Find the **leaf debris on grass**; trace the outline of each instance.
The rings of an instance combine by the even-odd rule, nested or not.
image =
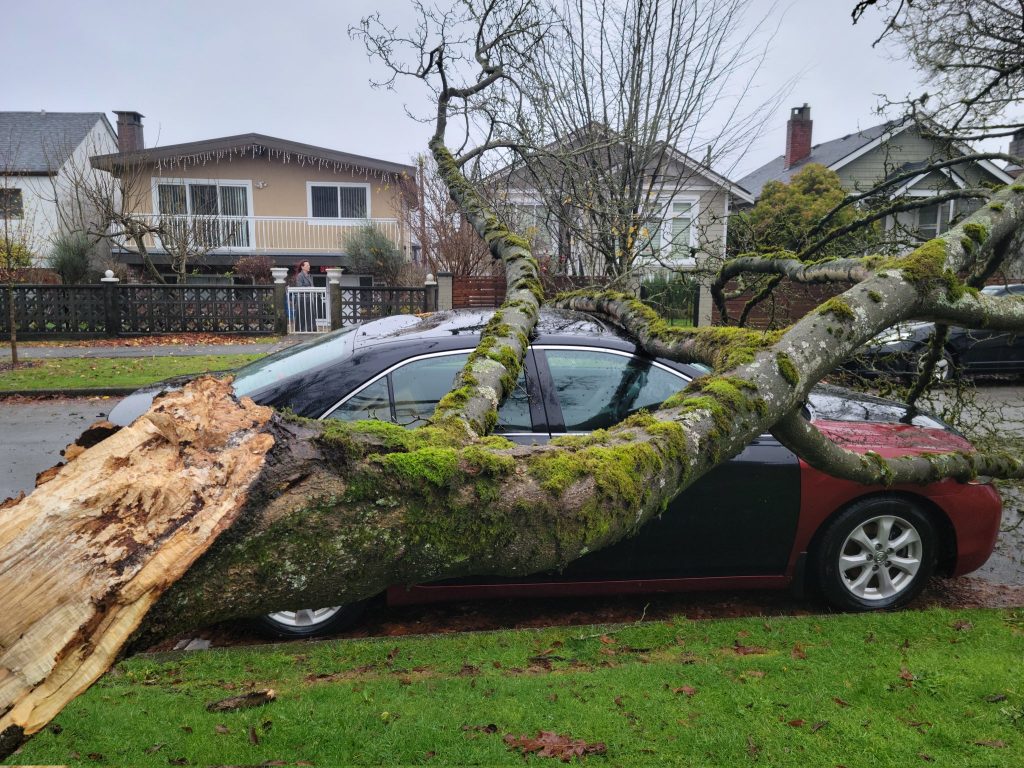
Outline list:
[[[276,692],[272,689],[266,689],[224,699],[207,704],[206,708],[207,712],[229,712],[237,710],[262,706],[276,699]]]
[[[526,754],[534,753],[539,757],[555,757],[564,762],[569,762],[575,757],[583,758],[588,755],[597,754],[603,755],[607,753],[606,745],[601,742],[589,744],[583,740],[549,731],[539,731],[536,737],[530,737],[525,735],[517,736],[507,734],[502,738],[510,750],[518,750]]]

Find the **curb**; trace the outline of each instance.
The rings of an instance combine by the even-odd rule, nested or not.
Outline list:
[[[35,389],[27,390],[0,390],[0,400],[10,397],[21,397],[43,399],[78,397],[112,396],[123,397],[136,391],[141,387],[93,388],[48,390]]]

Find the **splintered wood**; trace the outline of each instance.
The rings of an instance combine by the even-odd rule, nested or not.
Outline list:
[[[205,377],[161,399],[135,423],[87,449],[71,452],[73,459],[57,471],[43,474],[34,493],[0,509],[0,755],[16,741],[39,730],[69,702],[105,672],[152,605],[237,517],[273,443],[273,438],[262,431],[273,410],[233,399],[229,382]]]

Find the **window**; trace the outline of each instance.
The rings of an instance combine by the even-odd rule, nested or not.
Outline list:
[[[320,184],[308,183],[309,197],[309,214],[311,218],[354,218],[369,218],[369,185],[355,184]]]
[[[433,356],[411,361],[397,368],[392,372],[360,390],[328,415],[333,418],[349,421],[372,418],[393,421],[407,427],[421,426],[430,418],[438,402],[451,388],[456,375],[466,364],[469,352],[460,352],[455,354]],[[532,431],[525,372],[521,372],[515,388],[499,409],[497,432]],[[388,395],[389,379],[393,396],[393,410]]]
[[[534,250],[552,254],[557,237],[558,225],[550,215],[547,207],[540,203],[517,203],[512,205],[513,223],[533,244]]]
[[[23,205],[23,197],[22,190],[17,188],[2,188],[0,191],[0,218],[17,219],[23,218],[24,214]]]
[[[691,258],[691,233],[693,202],[673,201],[669,211],[669,220],[663,228],[668,239],[668,256],[674,260]]]
[[[641,409],[653,409],[673,394],[683,389],[688,383],[684,377],[656,366],[650,361],[609,352],[585,350],[546,350],[546,356],[567,432],[591,431],[610,427]]]
[[[161,181],[156,184],[156,200],[158,213],[164,216],[191,216],[220,217],[218,221],[203,225],[202,238],[212,247],[248,247],[250,243],[248,221],[248,198],[249,188],[247,184],[184,180],[175,182]],[[180,228],[188,229],[190,238],[196,236],[195,226],[180,221]],[[174,222],[165,221],[170,237],[174,236]]]
[[[924,240],[932,239],[944,233],[951,227],[979,209],[981,204],[979,200],[964,199],[944,202],[930,205],[917,209],[911,215],[910,226],[918,237]]]

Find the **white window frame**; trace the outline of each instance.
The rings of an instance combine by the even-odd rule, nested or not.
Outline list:
[[[246,218],[251,219],[253,215],[252,180],[218,179],[204,179],[185,177],[174,178],[164,177],[153,177],[152,182],[152,209],[155,215],[164,215],[159,208],[159,185],[188,185],[193,184],[203,186],[218,186],[218,210],[220,206],[219,187],[223,186],[232,187],[246,187],[246,200],[248,213],[246,217],[226,216],[224,218]],[[193,215],[191,209],[191,198],[186,188],[186,215]]]
[[[952,199],[936,205],[940,207],[944,206],[947,208],[946,229],[939,230],[937,220],[935,233],[930,237],[926,237],[921,234],[919,216],[922,209],[918,207],[911,212],[914,218],[913,227],[913,232],[922,237],[923,240],[931,239],[940,236],[949,230],[951,222],[956,214],[956,199]],[[940,193],[945,190],[911,190],[905,193],[907,197],[932,197]]]
[[[339,222],[369,222],[372,218],[372,212],[371,208],[372,202],[372,185],[368,183],[348,182],[306,181],[307,218],[309,223],[314,225],[335,224]],[[321,217],[314,217],[312,211],[312,188],[315,186],[319,187],[346,188],[356,187],[365,189],[366,199],[366,218],[341,217],[337,218]]]
[[[153,216],[174,215],[176,214],[164,214],[159,207],[159,185],[184,185],[186,189],[185,197],[186,205],[186,216],[194,215],[191,210],[191,196],[188,191],[188,185],[193,184],[203,186],[214,186],[218,188],[217,198],[219,212],[220,206],[219,187],[244,187],[246,191],[246,202],[248,214],[244,217],[236,216],[223,216],[227,219],[245,219],[248,232],[248,246],[223,246],[214,250],[221,252],[248,252],[253,250],[255,241],[253,206],[252,181],[243,179],[203,179],[187,177],[153,177],[151,189]],[[218,219],[223,215],[218,212]]]
[[[673,206],[678,203],[685,203],[689,204],[690,223],[687,247],[691,249],[697,247],[697,239],[696,232],[698,219],[701,211],[700,206],[700,196],[690,194],[682,194],[669,197],[658,198],[662,213],[660,228],[660,249],[657,255],[657,259],[665,264],[679,267],[696,265],[696,257],[689,256],[681,258],[674,258],[671,251],[673,245],[671,229],[671,222],[676,218],[673,214]]]

